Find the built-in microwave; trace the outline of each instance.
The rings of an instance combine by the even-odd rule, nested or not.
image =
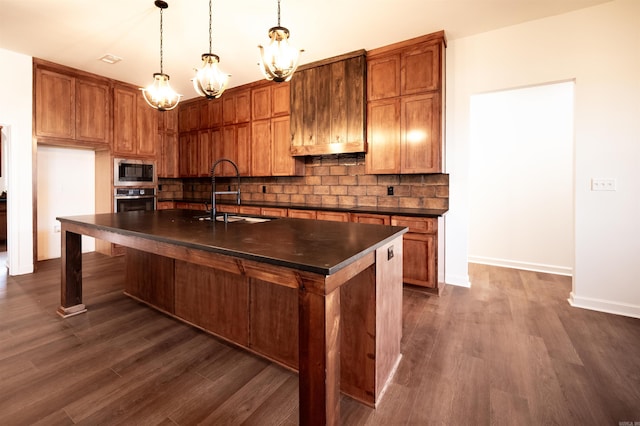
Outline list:
[[[114,186],[156,186],[157,182],[157,175],[155,167],[155,162],[150,160],[114,158]]]

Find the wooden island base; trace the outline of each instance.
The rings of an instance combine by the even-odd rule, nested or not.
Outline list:
[[[85,309],[82,298],[81,236],[86,235],[127,247],[126,260],[126,293],[166,313],[246,349],[298,371],[299,375],[299,417],[301,425],[336,425],[340,423],[340,392],[375,407],[399,362],[402,327],[402,238],[405,228],[354,224],[312,223],[304,220],[282,219],[260,228],[224,228],[224,224],[203,225],[190,219],[180,220],[188,213],[164,212],[139,214],[108,214],[58,219],[62,222],[61,315],[76,314]],[[289,251],[276,252],[277,257],[250,258],[223,247],[263,232],[265,236],[277,231],[281,241],[294,241],[302,235],[332,235],[339,240],[343,234],[367,242],[357,245],[358,253],[324,272],[313,272],[303,264],[290,266]],[[336,243],[326,239],[318,239],[314,253],[325,253]],[[260,239],[264,247],[270,249],[268,240]],[[204,239],[199,245],[192,241],[198,238]]]
[[[297,371],[301,354],[299,348],[299,298],[313,297],[296,288],[278,285],[264,280],[209,267],[190,263],[132,249],[126,249],[126,294],[165,313],[261,356]],[[376,294],[375,277],[376,264],[373,263],[341,286],[332,298],[339,308],[331,322],[339,320],[340,376],[340,391],[374,408],[384,392],[385,385],[394,372],[400,359],[398,326],[402,319],[390,317],[390,308],[401,314],[395,307],[401,303],[401,293],[397,289],[382,287]],[[311,328],[321,332],[316,336],[311,331],[311,339],[321,339],[322,323]],[[333,341],[337,336],[329,335],[324,338]]]

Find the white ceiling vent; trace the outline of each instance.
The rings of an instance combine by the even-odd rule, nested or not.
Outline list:
[[[119,57],[111,54],[106,54],[100,58],[98,59],[101,61],[110,64],[116,64],[116,63],[121,61],[123,59]]]

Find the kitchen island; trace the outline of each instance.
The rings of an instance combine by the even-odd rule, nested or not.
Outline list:
[[[372,406],[378,403],[399,362],[402,325],[402,236],[408,229],[401,227],[282,218],[256,223],[252,221],[212,222],[197,216],[202,212],[183,210],[102,214],[58,218],[62,225],[62,260],[61,305],[57,312],[64,317],[86,312],[82,296],[81,235],[87,235],[127,247],[126,273],[127,293],[159,310],[255,353],[299,371],[299,402],[300,424],[338,424],[340,420],[339,397],[341,392]]]

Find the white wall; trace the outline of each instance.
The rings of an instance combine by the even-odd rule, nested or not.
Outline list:
[[[469,262],[479,263],[572,276],[573,266],[574,223],[573,200],[573,114],[574,82],[557,83],[475,95],[471,99],[469,195],[470,194]]]
[[[32,200],[32,57],[0,49],[0,122],[3,126],[3,141],[7,144],[8,156],[8,188],[8,257],[9,273],[14,276],[33,272],[33,223]]]
[[[39,146],[37,152],[37,201],[38,205],[37,228],[38,260],[43,260],[61,257],[61,242],[60,223],[55,217],[89,214],[95,214],[95,151],[87,150]],[[90,237],[82,236],[82,252],[90,252],[95,250],[95,239]]]
[[[448,284],[468,285],[469,187],[469,153],[470,99],[473,94],[509,88],[575,79],[575,252],[573,290],[569,301],[576,306],[640,317],[640,263],[637,258],[640,250],[640,181],[640,54],[640,2],[636,0],[617,0],[602,5],[456,40],[450,41],[447,52],[447,170],[450,175],[450,210],[447,214],[446,268]],[[617,192],[590,192],[591,177],[612,177],[617,179]]]

